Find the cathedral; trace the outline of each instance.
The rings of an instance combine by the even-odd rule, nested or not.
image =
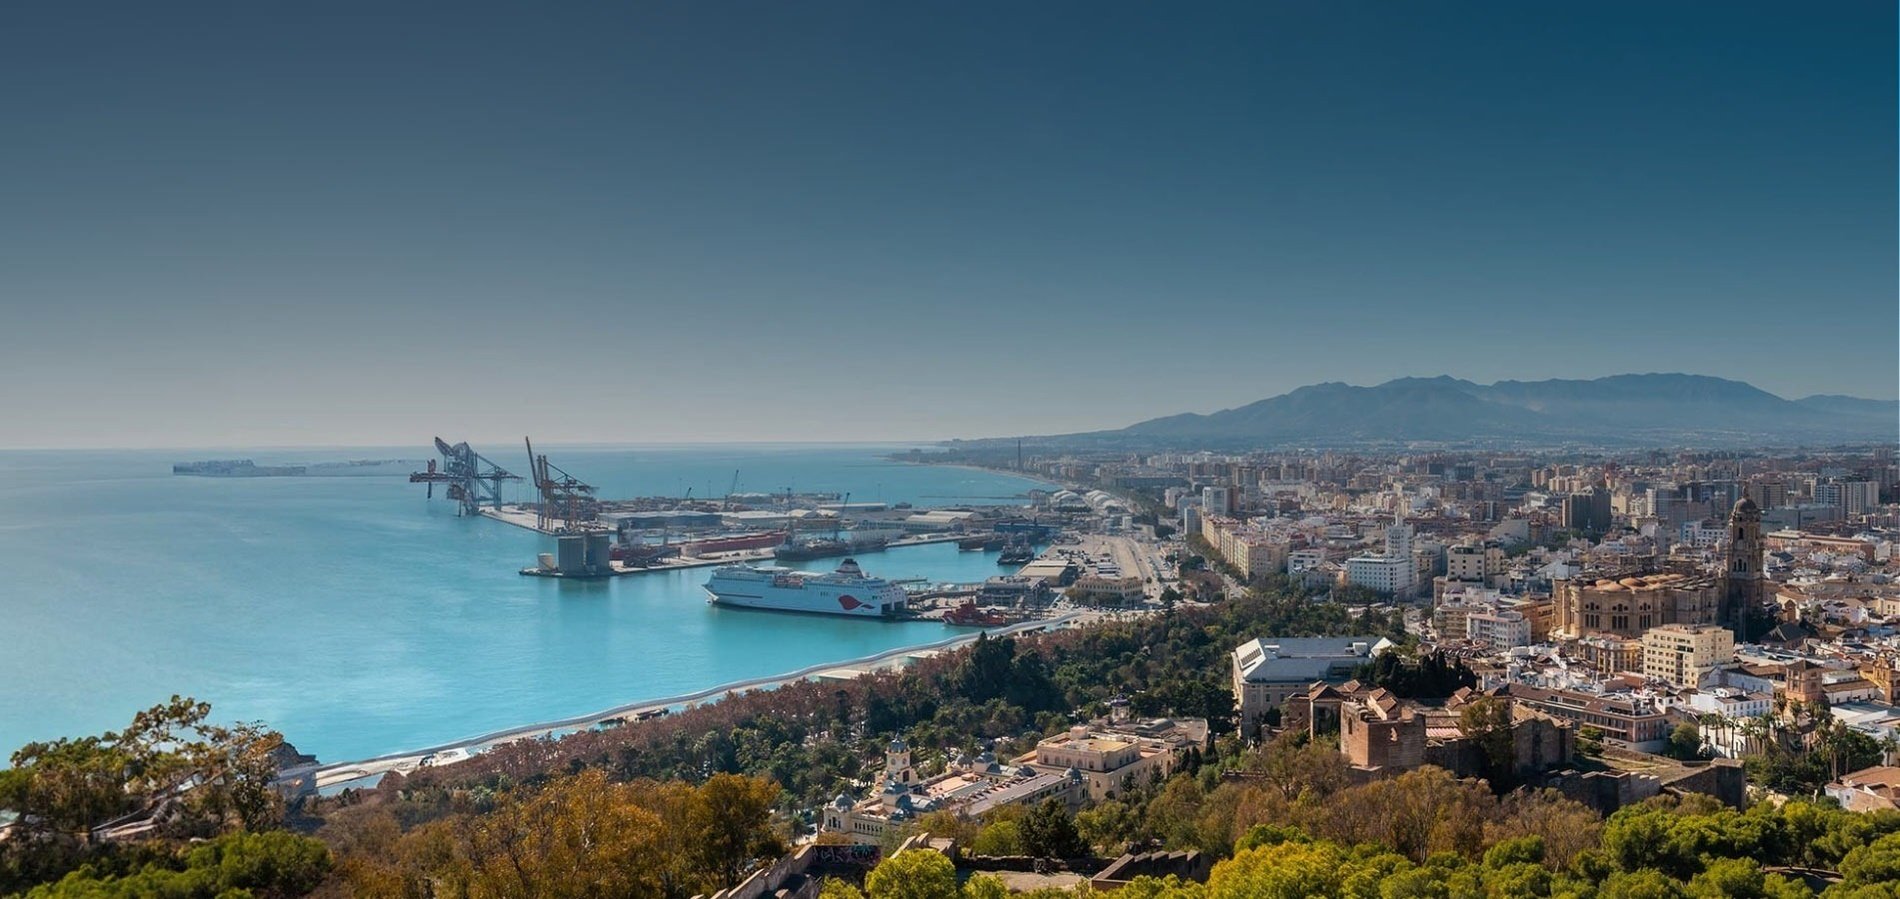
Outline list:
[[[1729,519],[1723,570],[1719,575],[1645,572],[1606,578],[1576,578],[1556,580],[1553,590],[1553,631],[1565,636],[1580,637],[1595,635],[1636,639],[1651,628],[1663,624],[1720,624],[1736,630],[1742,626],[1749,610],[1759,605],[1765,594],[1761,510],[1751,498],[1735,503]]]

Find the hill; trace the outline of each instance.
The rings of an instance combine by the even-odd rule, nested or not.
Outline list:
[[[1143,421],[1118,430],[1067,435],[1053,440],[1078,443],[1223,446],[1340,445],[1360,443],[1582,443],[1604,445],[1731,445],[1763,442],[1810,443],[1893,440],[1900,431],[1900,403],[1823,394],[1790,401],[1741,381],[1676,373],[1618,375],[1590,380],[1503,381],[1488,385],[1448,377],[1400,379],[1365,388],[1334,382],[1312,385],[1236,408],[1205,414],[1186,413]]]

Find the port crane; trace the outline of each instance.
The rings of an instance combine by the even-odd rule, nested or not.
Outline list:
[[[595,518],[596,488],[578,479],[551,463],[545,454],[538,455],[534,452],[530,438],[523,437],[530,460],[532,478],[539,495],[536,528],[545,532],[590,530],[596,528]],[[558,520],[560,528],[554,527]]]
[[[522,479],[476,453],[466,441],[451,445],[437,436],[433,443],[442,457],[440,465],[431,459],[425,471],[412,473],[409,478],[410,483],[424,483],[428,485],[427,494],[432,499],[434,484],[446,484],[445,495],[458,503],[458,515],[477,515],[485,502],[497,509],[501,508],[500,486],[503,481]]]

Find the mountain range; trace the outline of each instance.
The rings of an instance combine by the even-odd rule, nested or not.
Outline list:
[[[1828,394],[1788,400],[1740,381],[1675,373],[1619,375],[1589,380],[1502,381],[1488,385],[1448,377],[1399,379],[1366,388],[1334,382],[1316,384],[1236,408],[1206,414],[1186,413],[1143,421],[1118,430],[1069,435],[1057,439],[1086,443],[1208,446],[1341,445],[1372,442],[1517,443],[1575,443],[1597,445],[1732,445],[1755,442],[1812,444],[1896,439],[1900,431],[1900,402]]]

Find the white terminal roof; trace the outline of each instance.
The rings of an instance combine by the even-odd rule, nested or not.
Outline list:
[[[1360,636],[1307,638],[1261,638],[1241,644],[1233,653],[1243,680],[1255,683],[1307,683],[1349,676],[1353,668],[1395,645],[1388,639],[1372,635]]]

